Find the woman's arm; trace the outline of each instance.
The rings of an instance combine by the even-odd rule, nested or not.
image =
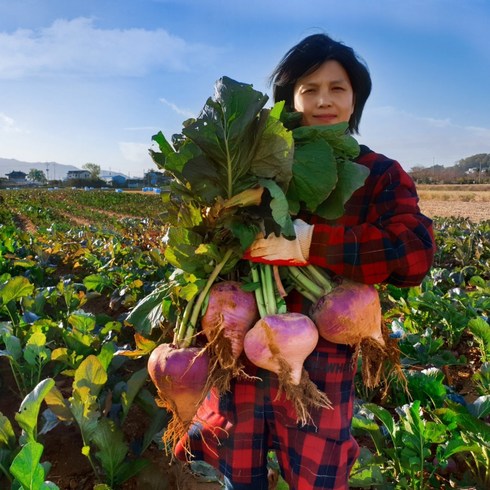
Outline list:
[[[412,180],[396,161],[390,161],[390,164],[382,174],[376,178],[374,184],[365,186],[361,191],[362,196],[356,202],[363,202],[368,206],[366,223],[347,225],[334,225],[315,223],[310,250],[309,259],[310,263],[324,267],[335,273],[357,281],[370,284],[388,282],[400,287],[407,287],[420,284],[432,265],[435,247],[431,220],[420,213],[417,193]],[[348,216],[345,222],[349,223]]]

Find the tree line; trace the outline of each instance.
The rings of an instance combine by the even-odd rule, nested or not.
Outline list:
[[[452,166],[434,165],[430,167],[416,166],[411,169],[409,173],[415,182],[423,184],[486,184],[490,183],[490,154],[486,153],[481,153],[459,160],[456,164]]]

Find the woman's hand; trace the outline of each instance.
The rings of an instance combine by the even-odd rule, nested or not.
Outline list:
[[[272,234],[265,239],[261,233],[246,251],[243,258],[255,262],[259,262],[273,265],[302,266],[308,265],[309,252],[313,231],[314,225],[310,225],[299,219],[293,220],[296,238],[291,240]]]

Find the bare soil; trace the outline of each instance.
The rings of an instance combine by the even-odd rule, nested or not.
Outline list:
[[[490,202],[470,201],[467,202],[449,199],[450,200],[423,199],[423,197],[419,203],[422,213],[431,218],[440,217],[444,218],[453,217],[457,217],[466,218],[473,222],[478,222],[490,219]]]

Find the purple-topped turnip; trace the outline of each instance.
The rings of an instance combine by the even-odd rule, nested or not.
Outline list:
[[[313,321],[308,317],[300,313],[287,312],[283,307],[277,307],[276,297],[272,275],[272,266],[263,264],[252,264],[252,276],[255,282],[261,282],[261,287],[256,290],[257,302],[261,318],[255,324],[245,335],[244,348],[246,356],[252,363],[277,375],[279,384],[279,393],[284,392],[286,397],[294,403],[299,423],[306,424],[310,418],[309,407],[317,407],[330,408],[331,404],[326,395],[312,382],[303,366],[305,360],[317,345],[319,337],[318,331]]]
[[[218,363],[219,372],[215,378],[214,384],[219,392],[228,390],[231,378],[239,376],[246,376],[240,358],[244,348],[244,338],[246,333],[257,320],[259,316],[254,293],[243,290],[240,283],[236,281],[222,281],[214,284],[210,289],[209,296],[205,311],[201,318],[201,328],[208,341],[207,348],[211,353],[211,357]]]

